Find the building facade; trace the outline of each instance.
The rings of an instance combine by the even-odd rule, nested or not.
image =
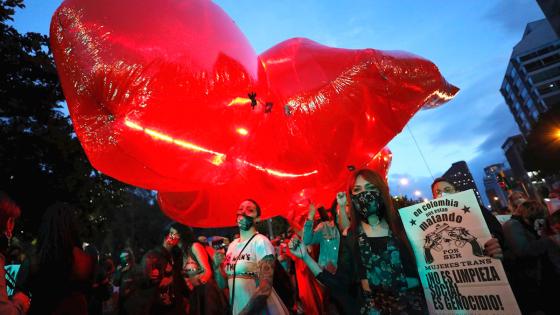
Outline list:
[[[459,161],[454,163],[443,175],[443,177],[452,182],[458,191],[463,191],[473,189],[478,200],[480,204],[484,204],[482,202],[481,196],[471,173],[466,162],[464,161]]]
[[[529,134],[533,126],[538,120],[540,115],[552,108],[560,105],[560,38],[545,18],[528,24],[521,40],[514,48],[500,90],[520,130],[525,137]]]
[[[537,0],[537,2],[557,35],[560,37],[560,1],[556,0]]]
[[[528,180],[528,175],[523,163],[523,152],[526,145],[525,139],[520,135],[508,137],[502,146],[503,151],[510,166],[511,167],[512,175],[516,182],[524,182]]]
[[[507,207],[508,203],[507,194],[506,190],[500,185],[499,180],[499,174],[509,173],[510,174],[509,170],[505,170],[504,163],[499,163],[488,166],[484,168],[484,174],[485,172],[484,181],[485,191],[488,199],[493,210],[499,209],[503,207]]]

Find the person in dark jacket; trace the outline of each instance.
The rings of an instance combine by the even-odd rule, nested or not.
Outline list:
[[[519,306],[524,314],[554,314],[554,298],[550,294],[557,294],[557,283],[553,283],[559,278],[552,265],[548,255],[552,251],[557,250],[557,245],[551,236],[541,235],[539,228],[543,226],[538,222],[545,217],[545,208],[537,201],[528,200],[519,205],[509,221],[504,223],[504,234],[507,247],[505,258],[509,270],[510,284],[515,295]]]
[[[178,223],[172,223],[164,228],[164,233],[162,245],[147,252],[143,257],[141,266],[142,270],[142,276],[138,282],[137,289],[133,296],[130,297],[124,306],[128,314],[147,314],[178,315],[186,314],[187,307],[185,303],[188,289],[181,273],[183,253],[178,246],[184,227]]]

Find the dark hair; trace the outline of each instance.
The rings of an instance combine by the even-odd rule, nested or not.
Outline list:
[[[260,217],[261,215],[261,209],[259,205],[255,200],[248,198],[249,199],[245,199],[244,201],[248,201],[252,202],[255,205],[257,213],[257,217]]]
[[[16,203],[4,192],[0,190],[0,231],[4,231],[7,221],[11,218],[17,219],[21,213],[20,209]]]
[[[413,257],[412,249],[404,232],[404,228],[397,213],[394,209],[388,186],[384,179],[377,173],[368,169],[361,169],[352,174],[350,181],[348,184],[348,193],[351,198],[352,194],[352,189],[358,176],[362,176],[369,182],[375,186],[380,192],[384,209],[384,216],[394,237],[401,242],[406,250],[406,254],[410,257]],[[354,268],[360,269],[365,268],[360,258],[361,256],[358,243],[358,238],[359,234],[358,230],[360,222],[357,212],[352,203],[353,202],[349,202],[350,214],[350,226],[349,230],[350,246],[350,252],[352,256],[358,258],[353,260]],[[353,280],[359,280],[358,278]]]
[[[544,218],[546,212],[546,208],[540,203],[534,200],[527,200],[529,201],[525,201],[518,206],[517,210],[521,215],[524,218],[530,221],[531,223],[540,218]]]
[[[442,182],[446,182],[450,184],[455,188],[455,186],[453,182],[448,179],[444,177],[439,177],[435,179],[431,185],[431,191],[433,192],[434,187],[437,183]]]
[[[73,262],[73,247],[80,247],[80,243],[79,234],[75,217],[76,208],[67,203],[58,202],[50,206],[44,213],[39,231],[37,245],[37,256],[40,268],[45,273],[51,273],[54,275],[58,272],[67,275],[71,273]]]
[[[325,222],[329,220],[329,218],[326,210],[325,207],[321,206],[317,208],[317,210],[319,214],[320,220]]]
[[[193,230],[190,226],[183,226],[180,233],[181,238],[181,242],[183,246],[183,250],[185,250],[190,249],[192,245],[196,242],[200,243],[195,235],[194,231]]]
[[[185,226],[177,222],[173,221],[165,225],[163,229],[162,230],[162,239],[165,239],[168,235],[171,228],[175,229],[179,234],[181,237],[182,239],[185,230]]]
[[[389,192],[388,187],[384,179],[377,173],[368,169],[362,169],[355,172],[351,178],[348,187],[348,194],[351,199],[352,193],[352,189],[358,176],[362,176],[366,180],[372,184],[380,191],[382,202],[380,206],[380,212],[379,219],[385,218],[394,234],[401,229],[398,229],[398,219],[396,215]],[[350,230],[355,233],[357,233],[358,225],[360,222],[358,214],[352,202],[349,202],[351,221]]]
[[[337,225],[338,227],[337,220],[337,212],[338,202],[336,198],[335,198],[331,204],[331,206],[328,210],[331,214],[332,218]],[[345,211],[345,209],[341,209],[341,211]]]

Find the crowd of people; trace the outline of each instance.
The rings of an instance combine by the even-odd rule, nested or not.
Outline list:
[[[427,314],[427,307],[414,256],[397,211],[394,207],[386,181],[379,174],[363,168],[354,172],[346,191],[339,192],[331,205],[323,206],[309,203],[309,212],[290,218],[290,230],[272,239],[258,232],[256,226],[262,214],[257,200],[244,199],[236,211],[239,233],[233,236],[216,238],[211,242],[204,237],[197,237],[190,227],[174,222],[163,227],[160,245],[138,258],[130,248],[122,249],[116,260],[99,254],[93,245],[85,246],[80,240],[74,206],[64,203],[54,204],[45,211],[34,249],[26,253],[14,252],[10,245],[15,221],[20,216],[20,209],[5,193],[0,194],[0,314]],[[486,224],[493,237],[483,245],[482,254],[502,261],[511,286],[523,314],[555,314],[554,297],[560,278],[560,211],[550,214],[542,202],[530,199],[525,193],[513,191],[509,198],[511,218],[502,224],[485,208],[481,207]],[[456,192],[456,188],[450,180],[438,177],[431,186],[434,199]],[[16,279],[7,282],[4,272],[4,264],[20,264]],[[7,289],[14,291],[8,297]]]

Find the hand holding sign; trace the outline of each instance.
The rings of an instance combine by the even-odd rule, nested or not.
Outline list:
[[[492,258],[502,258],[502,253],[498,240],[491,236],[473,191],[468,191],[446,196],[399,210],[406,232],[414,251],[421,280],[431,314],[447,314],[451,313],[470,314],[520,314],[517,304],[500,261]]]

